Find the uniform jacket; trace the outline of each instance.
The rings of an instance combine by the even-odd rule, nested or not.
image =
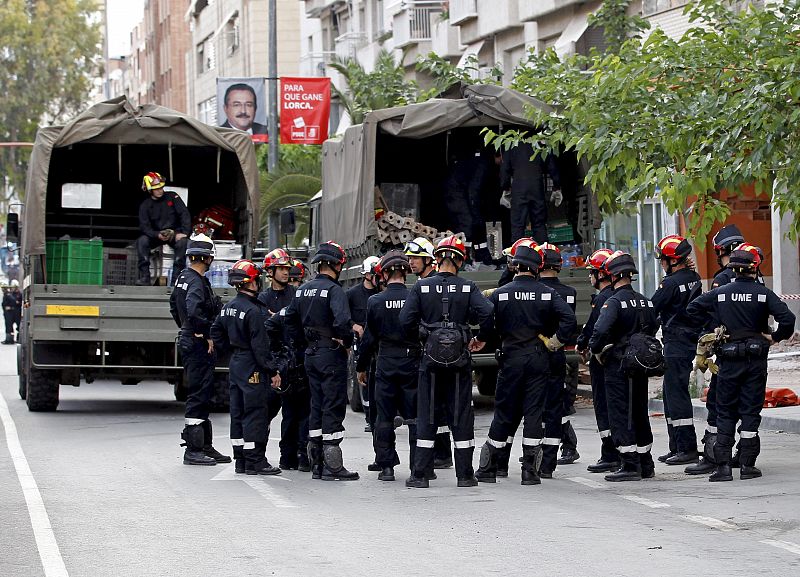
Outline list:
[[[502,349],[505,354],[531,347],[531,345],[540,343],[539,335],[551,337],[554,333],[561,342],[567,342],[577,331],[577,323],[574,312],[563,298],[551,287],[532,276],[526,275],[517,275],[513,281],[497,289],[489,299],[494,307],[494,328],[502,340]]]
[[[733,282],[707,292],[690,303],[687,309],[687,315],[698,326],[711,319],[718,319],[726,328],[731,340],[741,340],[771,333],[773,341],[777,342],[793,335],[795,324],[795,315],[790,312],[786,304],[778,298],[776,294],[753,278],[737,277]],[[774,317],[778,324],[778,328],[772,334],[768,322],[770,316]]]
[[[556,277],[540,277],[539,282],[552,289],[567,303],[574,315],[576,308],[576,301],[577,291],[575,288],[563,283]],[[567,345],[575,345],[577,336],[577,324],[569,339],[565,341],[560,339],[559,340]],[[552,336],[556,331],[558,325],[551,323],[543,334],[547,336]]]
[[[416,336],[412,338],[405,332],[400,322],[400,313],[406,301],[409,290],[403,283],[389,283],[383,292],[373,295],[368,302],[366,326],[364,336],[361,342],[357,366],[357,370],[362,372],[368,370],[371,358],[375,355],[386,356],[398,356],[400,350],[405,349],[411,351],[419,350],[419,342]]]
[[[474,282],[449,273],[440,272],[417,282],[409,292],[404,306],[400,314],[400,323],[409,338],[415,339],[419,333],[420,324],[431,324],[443,321],[443,307],[442,300],[446,293],[449,299],[449,321],[463,325],[478,324],[480,328],[478,339],[485,342],[491,334],[492,326],[492,305],[482,294]]]
[[[665,337],[676,336],[683,338],[685,334],[678,335],[677,330],[687,328],[692,325],[686,314],[686,308],[689,303],[702,293],[702,289],[700,277],[696,272],[688,268],[684,268],[669,274],[665,277],[651,299],[656,312],[659,316]]]
[[[191,268],[186,268],[179,275],[170,297],[170,313],[181,330],[181,336],[190,338],[197,333],[207,339],[210,335],[210,328],[219,310],[219,302],[212,289],[208,279]]]
[[[609,285],[600,290],[598,293],[592,296],[591,309],[590,315],[577,340],[577,348],[581,351],[588,349],[590,339],[594,330],[594,327],[602,309],[603,304],[615,290]]]
[[[191,234],[191,218],[188,210],[178,194],[167,190],[159,200],[149,196],[141,203],[139,210],[139,222],[140,230],[143,234],[152,239],[157,239],[160,232],[165,229],[172,229],[177,233],[182,233],[187,235]]]
[[[326,275],[319,274],[296,291],[295,297],[285,311],[286,322],[294,342],[304,344],[313,342],[317,338],[340,339],[346,348],[350,347],[353,341],[352,324],[346,293],[339,283]]]
[[[271,376],[277,375],[278,367],[271,353],[271,347],[266,328],[266,323],[269,317],[269,313],[265,305],[259,301],[256,297],[240,292],[228,303],[224,306],[211,328],[211,336],[217,349],[223,351],[232,349],[234,357],[237,363],[243,361],[250,363],[254,370],[260,370]]]
[[[626,285],[614,290],[602,307],[589,342],[589,346],[592,353],[599,354],[607,344],[624,346],[632,335],[640,332],[653,336],[657,332],[659,325],[653,303],[645,297],[633,289],[632,285]]]
[[[501,167],[501,186],[503,190],[522,191],[537,187],[544,187],[544,178],[545,172],[549,173],[556,189],[560,189],[560,175],[555,157],[549,154],[544,162],[539,156],[535,160],[531,160],[534,153],[532,146],[528,143],[520,142],[518,145],[504,152]]]
[[[367,318],[367,307],[368,299],[379,292],[377,289],[367,289],[362,282],[350,288],[346,292],[352,322],[359,325],[364,326]]]
[[[732,269],[726,268],[721,268],[715,275],[711,285],[712,289],[728,284],[734,280],[735,274]]]
[[[267,306],[267,309],[273,314],[279,313],[281,309],[287,307],[291,302],[294,297],[296,290],[292,287],[287,286],[286,288],[279,290],[268,288],[259,294],[258,299]]]

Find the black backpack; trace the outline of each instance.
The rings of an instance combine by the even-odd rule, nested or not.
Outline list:
[[[638,331],[631,335],[623,353],[621,364],[623,371],[630,377],[651,377],[664,375],[665,369],[662,343],[655,337],[645,333],[647,327],[644,322],[642,310],[640,308],[638,321],[639,327]]]
[[[424,325],[429,332],[424,347],[424,354],[431,364],[439,367],[452,368],[462,368],[468,364],[470,357],[467,345],[468,340],[465,326],[449,321],[449,298],[445,296],[442,300],[443,310],[443,322]]]

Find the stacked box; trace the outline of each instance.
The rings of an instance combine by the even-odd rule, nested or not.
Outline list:
[[[135,246],[126,248],[103,248],[104,257],[103,276],[104,285],[132,285],[136,282],[137,268],[137,258]]]
[[[99,285],[103,284],[103,245],[101,240],[69,240],[47,241],[46,246],[46,266],[48,283]]]

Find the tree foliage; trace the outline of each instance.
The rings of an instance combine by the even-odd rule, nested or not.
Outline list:
[[[486,134],[497,147],[510,147],[520,140],[532,142],[539,151],[574,150],[591,165],[586,177],[604,210],[610,212],[659,193],[670,211],[688,213],[690,234],[702,240],[715,222],[724,220],[731,211],[718,194],[723,189],[735,195],[744,186],[755,184],[757,192],[771,194],[773,203],[781,211],[800,212],[800,165],[797,161],[800,144],[800,49],[800,0],[791,0],[759,10],[734,11],[728,2],[697,0],[685,8],[694,26],[681,38],[675,41],[658,28],[643,41],[634,37],[623,42],[616,53],[573,56],[562,62],[553,51],[530,55],[524,65],[518,68],[511,87],[558,107],[552,115],[531,110],[532,120],[543,128],[537,133]],[[793,233],[800,233],[800,220],[795,219]]]
[[[2,99],[0,110],[0,140],[32,142],[39,126],[61,121],[76,114],[86,106],[93,80],[100,74],[99,61],[101,36],[96,2],[89,0],[4,0],[0,4],[0,37],[4,43],[0,51],[0,92]],[[11,185],[21,191],[24,184],[29,150],[3,147],[0,151],[0,173],[7,177]]]

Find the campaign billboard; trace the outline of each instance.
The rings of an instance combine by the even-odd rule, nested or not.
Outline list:
[[[328,137],[331,97],[331,82],[329,78],[319,78],[281,77],[280,104],[280,142],[286,144],[322,144]]]
[[[219,126],[238,129],[250,133],[254,142],[261,143],[268,143],[268,125],[267,120],[268,112],[267,101],[266,78],[217,78],[217,117]]]

